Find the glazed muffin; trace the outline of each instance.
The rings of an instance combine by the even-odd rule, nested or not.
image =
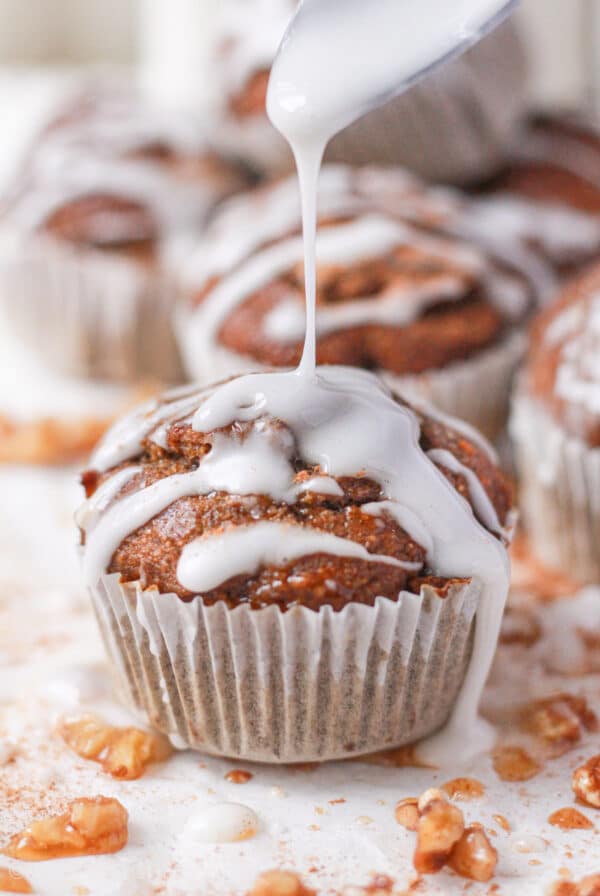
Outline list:
[[[84,571],[123,698],[178,742],[213,753],[265,761],[293,761],[334,758],[414,741],[440,728],[457,700],[465,675],[485,678],[508,582],[505,545],[512,530],[512,493],[488,446],[472,430],[410,407],[372,375],[352,368],[319,368],[316,379],[274,374],[236,378],[218,387],[181,390],[145,407],[116,426],[100,444],[83,479],[88,499],[77,518],[83,534]],[[485,609],[488,614],[473,648],[479,662],[470,665],[474,614]]]
[[[600,574],[600,268],[596,267],[566,288],[557,302],[542,313],[533,327],[527,363],[514,398],[511,427],[521,478],[523,516],[533,547],[541,559],[550,566],[559,567],[581,582],[600,582]]]
[[[66,372],[104,378],[127,378],[149,374],[172,380],[180,377],[180,365],[170,326],[174,289],[161,263],[164,243],[182,230],[201,229],[216,201],[249,183],[247,172],[216,154],[195,121],[148,107],[137,95],[91,90],[76,98],[48,125],[32,149],[18,179],[3,205],[0,253],[0,287],[9,318],[16,324],[19,334],[52,365]]]
[[[546,246],[555,245],[556,257],[561,274],[565,277],[581,272],[582,266],[597,258],[600,251],[598,232],[600,217],[600,135],[592,123],[573,116],[540,117],[530,121],[524,129],[510,164],[501,175],[488,186],[486,193],[499,194],[498,199],[522,202],[555,216],[555,223],[547,222]],[[566,216],[561,224],[560,214]]]
[[[493,437],[505,423],[511,377],[520,355],[523,337],[521,324],[536,300],[535,285],[520,267],[449,234],[450,228],[459,226],[465,211],[453,194],[431,192],[401,170],[328,168],[322,174],[319,201],[321,219],[318,245],[317,354],[320,364],[345,364],[377,371],[394,387],[409,388],[447,412],[462,417]],[[304,334],[303,253],[296,186],[292,179],[232,202],[217,216],[203,246],[184,268],[181,280],[190,300],[179,316],[180,342],[189,374],[202,382],[247,370],[295,366],[299,362]]]

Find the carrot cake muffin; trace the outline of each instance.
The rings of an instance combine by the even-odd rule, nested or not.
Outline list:
[[[559,566],[577,581],[600,582],[600,268],[596,267],[567,287],[558,301],[540,315],[533,328],[527,363],[514,398],[511,428],[521,475],[521,491],[523,515],[534,549],[542,560],[551,566]]]
[[[555,216],[555,226],[547,226],[546,244],[554,243],[560,272],[565,277],[581,271],[582,266],[598,257],[600,249],[597,233],[600,219],[600,134],[593,124],[580,117],[566,116],[560,117],[538,117],[529,122],[523,133],[509,166],[490,186],[492,193],[499,193],[499,199],[524,202]],[[571,233],[572,245],[564,244],[565,236]],[[561,223],[560,212],[570,217]],[[533,243],[536,236],[532,234],[528,240]]]
[[[317,353],[320,364],[347,364],[379,372],[393,387],[411,388],[445,411],[464,418],[493,437],[505,423],[510,382],[521,352],[523,321],[536,300],[536,286],[524,267],[458,238],[449,231],[459,228],[468,211],[454,193],[431,191],[401,170],[333,168],[323,170],[319,200],[321,223],[318,244]],[[189,375],[204,382],[251,369],[294,366],[299,360],[304,333],[303,255],[296,182],[291,179],[231,201],[216,218],[204,243],[179,273],[190,299],[179,315],[180,342]]]
[[[0,286],[7,311],[20,333],[51,365],[75,374],[119,378],[151,374],[171,380],[179,377],[179,362],[169,326],[174,290],[162,268],[161,255],[165,240],[183,229],[202,227],[216,200],[248,184],[247,173],[217,154],[196,121],[149,107],[136,95],[92,89],[75,98],[41,133],[2,209],[2,239],[0,245]]]
[[[350,755],[413,741],[441,727],[469,678],[469,694],[481,689],[473,682],[491,660],[489,637],[501,616],[507,572],[505,547],[512,529],[512,493],[487,444],[468,427],[410,407],[370,373],[342,367],[319,368],[315,379],[294,373],[250,375],[208,389],[186,388],[144,407],[114,427],[100,444],[83,479],[88,498],[80,513],[85,575],[124,699],[147,715],[154,726],[186,744],[214,753],[259,760],[294,761]],[[473,617],[485,608],[487,622],[473,644]],[[472,649],[482,665],[468,663]]]

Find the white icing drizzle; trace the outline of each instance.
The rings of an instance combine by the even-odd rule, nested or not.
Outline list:
[[[452,453],[443,449],[432,449],[427,453],[431,460],[447,469],[464,477],[468,485],[471,502],[477,516],[488,530],[499,535],[506,535],[500,523],[494,506],[478,477],[471,469],[460,463]]]
[[[451,274],[430,279],[424,287],[391,288],[381,292],[377,299],[369,298],[353,298],[351,301],[317,309],[316,330],[318,336],[339,330],[367,324],[377,324],[401,326],[411,323],[431,305],[444,301],[464,299],[465,281],[460,276]],[[305,332],[306,320],[304,308],[296,301],[290,300],[281,303],[266,316],[263,329],[269,338],[284,342],[294,342],[302,338]]]
[[[124,486],[135,476],[144,470],[139,466],[131,466],[116,472],[102,484],[75,514],[75,520],[78,526],[87,532],[92,531],[100,518]]]
[[[341,446],[320,441],[326,432],[331,440],[332,407],[322,425],[308,429],[302,415],[302,391],[309,392],[319,383],[310,408],[329,405],[325,370],[315,371],[316,196],[319,166],[327,143],[334,134],[394,93],[400,91],[466,41],[471,40],[507,7],[506,1],[460,0],[441,16],[438,3],[428,0],[399,4],[394,0],[378,0],[367,5],[360,0],[348,0],[343,4],[304,0],[288,32],[273,66],[266,105],[272,121],[289,142],[296,160],[301,191],[305,253],[307,328],[303,358],[295,376],[303,381],[303,390],[296,391],[293,427],[303,456],[313,459],[335,476],[354,451],[362,451],[362,466],[384,485],[387,497],[426,517],[426,525],[432,537],[434,568],[442,574],[472,576],[481,580],[483,591],[477,613],[476,633],[470,665],[446,729],[421,746],[422,755],[436,764],[468,746],[477,752],[473,739],[477,726],[477,708],[496,647],[509,581],[508,556],[501,544],[475,520],[474,514],[418,445],[418,425],[414,414],[391,402],[387,424],[376,411],[386,405],[383,395],[365,387],[363,375],[341,371],[335,386],[344,391],[343,420],[348,435]],[[237,380],[219,390],[195,416],[196,427],[210,420],[212,404],[216,418],[222,417],[227,400],[234,408],[234,417],[242,409],[268,407],[272,413],[280,404],[279,378],[258,375]],[[402,445],[401,461],[391,453],[391,444],[387,439],[394,429],[396,451]],[[366,446],[363,439],[373,423],[377,443]],[[359,407],[366,392],[372,392],[367,407]],[[362,433],[356,426],[362,416]],[[288,397],[295,393],[288,386]]]
[[[243,574],[254,575],[265,565],[284,566],[297,559],[317,554],[325,554],[334,556],[390,565],[415,572],[420,569],[420,564],[400,561],[386,555],[371,554],[361,545],[351,540],[309,527],[271,521],[258,521],[250,525],[231,527],[219,534],[200,537],[185,546],[178,561],[177,574],[179,582],[192,593],[207,593],[237,575]]]
[[[457,268],[457,272],[446,272],[421,287],[389,290],[376,297],[339,302],[333,307],[317,308],[316,321],[317,334],[321,334],[370,322],[404,325],[413,321],[434,302],[463,298],[477,279],[486,282],[490,299],[496,303],[507,318],[520,316],[528,302],[527,288],[513,278],[491,268],[487,259],[475,248],[458,241],[430,236],[399,220],[380,214],[369,214],[319,231],[317,239],[317,261],[323,265],[344,265],[369,260],[406,244]],[[220,329],[230,313],[256,291],[303,261],[303,240],[295,236],[253,254],[227,277],[223,279],[206,295],[190,321],[191,336],[198,352],[208,356],[217,341]],[[266,334],[279,339],[299,339],[305,331],[305,317],[296,297],[278,304],[265,320]]]
[[[560,361],[557,371],[554,389],[557,396],[567,402],[582,409],[586,413],[596,416],[600,415],[600,293],[591,297],[582,309],[578,322],[577,332],[570,331],[564,334],[568,336],[561,349]],[[554,328],[559,327],[561,317],[563,326],[566,320],[570,328],[574,325],[574,307],[554,321]],[[565,317],[573,312],[573,320]],[[551,336],[557,338],[556,328]]]

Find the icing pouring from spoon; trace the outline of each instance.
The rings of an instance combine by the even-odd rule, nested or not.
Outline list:
[[[405,90],[434,69],[471,46],[500,22],[517,5],[516,0],[429,0],[303,0],[285,35],[272,68],[267,97],[267,111],[272,122],[290,144],[296,160],[301,190],[305,247],[306,314],[307,322],[305,345],[299,373],[314,373],[316,362],[315,310],[316,298],[316,203],[318,175],[325,147],[334,135],[360,117]]]

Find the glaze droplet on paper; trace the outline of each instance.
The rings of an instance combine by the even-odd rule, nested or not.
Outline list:
[[[250,839],[256,835],[259,829],[259,818],[251,808],[241,804],[230,802],[225,802],[210,806],[192,817],[185,826],[184,837],[188,842],[221,843],[233,843]]]

